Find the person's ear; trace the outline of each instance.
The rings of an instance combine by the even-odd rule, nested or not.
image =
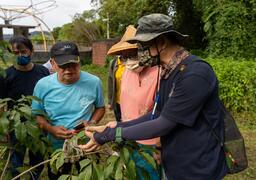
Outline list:
[[[51,57],[50,62],[51,64],[54,69],[56,70],[58,66],[57,65],[53,57],[52,59]]]
[[[165,37],[164,36],[160,36],[157,40],[157,42],[159,50],[164,49],[167,47],[168,43]]]

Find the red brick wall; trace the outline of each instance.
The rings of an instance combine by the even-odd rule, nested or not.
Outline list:
[[[105,65],[105,59],[107,55],[107,52],[110,48],[115,42],[114,40],[105,40],[101,41],[97,41],[93,42],[92,47],[92,63],[94,64],[101,65]]]

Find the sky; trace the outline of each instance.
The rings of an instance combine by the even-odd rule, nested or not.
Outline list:
[[[85,10],[93,9],[91,8],[90,1],[92,0],[55,0],[56,2],[57,7],[39,16],[50,28],[51,29],[58,26],[61,26],[72,21],[72,16],[76,14],[77,13],[81,13]],[[2,7],[6,7],[6,5],[11,5],[28,6],[31,4],[31,0],[0,0],[0,6]],[[28,25],[35,25],[35,26],[39,23],[37,23],[30,17],[26,17],[26,18],[14,20],[11,24],[16,24],[21,25],[19,24]],[[34,4],[45,1],[48,3],[43,3],[37,6],[40,8],[43,6],[48,6],[49,4],[49,0],[33,0],[33,4]],[[4,34],[8,33],[12,33],[13,32],[9,29],[3,28]],[[5,23],[4,22],[0,17],[0,24],[1,24]],[[1,11],[0,12],[0,16],[3,15]],[[39,31],[39,28],[35,29]]]

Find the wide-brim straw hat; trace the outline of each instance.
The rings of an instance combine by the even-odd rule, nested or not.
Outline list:
[[[135,49],[139,48],[137,46],[137,44],[131,44],[125,41],[127,40],[134,37],[136,33],[136,29],[133,25],[129,25],[126,29],[126,30],[121,40],[117,43],[112,46],[107,53],[107,55],[118,55],[123,52],[122,51]]]
[[[136,35],[133,38],[127,39],[127,42],[131,43],[144,42],[148,42],[156,38],[161,35],[166,34],[170,34],[171,36],[169,37],[172,37],[179,41],[182,41],[188,38],[188,35],[185,35],[175,30],[174,31],[172,18],[166,15],[162,14],[154,13],[156,14],[152,14],[144,16],[139,19],[138,24]]]

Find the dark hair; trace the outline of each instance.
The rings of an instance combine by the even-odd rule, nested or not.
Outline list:
[[[17,37],[12,37],[9,41],[10,44],[12,45],[17,44],[17,48],[19,49],[21,45],[23,45],[27,47],[30,51],[33,51],[33,45],[30,39],[27,38],[22,36],[15,36]]]

